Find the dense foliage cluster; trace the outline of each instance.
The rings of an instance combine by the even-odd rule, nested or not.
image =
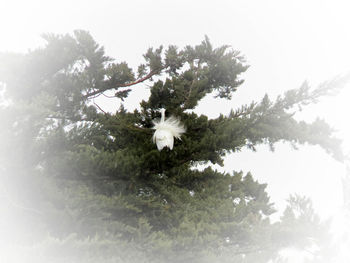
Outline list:
[[[260,102],[243,106],[227,115],[212,119],[193,112],[199,101],[208,95],[229,99],[243,82],[241,75],[248,67],[240,53],[225,46],[213,48],[208,38],[197,46],[180,49],[174,46],[149,49],[144,56],[145,61],[135,73],[125,62],[117,63],[107,55],[86,31],[75,31],[73,35],[45,35],[46,46],[23,54],[0,53],[0,80],[3,90],[3,103],[0,110],[1,136],[0,161],[1,177],[4,187],[0,192],[13,212],[5,222],[15,222],[21,237],[11,234],[12,243],[37,244],[25,253],[28,257],[48,258],[50,262],[266,262],[277,257],[280,250],[289,246],[309,247],[322,235],[327,237],[327,229],[316,216],[308,200],[294,196],[280,221],[272,223],[269,216],[275,211],[266,191],[266,185],[256,181],[250,173],[236,172],[230,174],[217,172],[210,167],[202,170],[196,168],[198,164],[222,164],[225,154],[236,152],[248,147],[253,150],[259,144],[267,144],[271,146],[280,141],[290,142],[293,146],[306,143],[320,146],[337,159],[341,160],[340,141],[334,138],[330,127],[322,120],[318,119],[312,123],[295,120],[294,112],[329,92],[332,85],[324,85],[312,92],[306,83],[299,89],[289,91],[272,102],[266,95]],[[176,140],[173,151],[166,149],[158,151],[152,140],[152,120],[160,117],[158,108],[167,108],[167,115],[174,115],[181,119],[187,130],[181,141]],[[131,88],[141,88],[146,81],[150,87],[150,97],[140,103],[140,109],[130,113],[122,107],[114,113],[103,112],[93,99],[107,92],[122,100],[127,98]]]

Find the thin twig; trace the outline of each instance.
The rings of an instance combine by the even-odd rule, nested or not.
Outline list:
[[[102,92],[101,94],[106,97],[109,98],[117,98],[115,96],[111,96],[107,95]]]
[[[100,110],[105,114],[107,114],[97,103],[96,104],[94,100],[93,103],[99,110]]]

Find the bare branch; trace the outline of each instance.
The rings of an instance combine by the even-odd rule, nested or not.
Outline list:
[[[143,77],[133,82],[120,85],[116,87],[112,87],[115,89],[125,87],[129,87],[140,83],[145,81],[146,80],[150,79],[151,77],[161,72],[166,66],[164,66],[158,70],[152,71],[150,73]],[[87,99],[93,96],[99,95],[100,94],[111,88],[106,89],[96,90],[85,95],[84,98],[88,98]]]
[[[93,103],[99,110],[100,110],[105,114],[107,114],[97,103],[96,104],[94,100]]]

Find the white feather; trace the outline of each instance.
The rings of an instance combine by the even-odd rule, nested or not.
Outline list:
[[[161,151],[164,147],[168,147],[171,151],[173,149],[174,139],[174,137],[181,140],[181,135],[186,131],[185,128],[178,119],[172,116],[165,120],[165,110],[161,108],[161,120],[157,120],[153,121],[154,127],[152,128],[156,130],[152,138],[154,143],[156,143],[158,150]]]

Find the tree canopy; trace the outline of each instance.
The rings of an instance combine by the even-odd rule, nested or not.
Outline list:
[[[144,56],[144,61],[135,71],[125,62],[117,62],[106,55],[103,47],[96,43],[87,31],[78,30],[72,35],[45,34],[46,46],[22,54],[0,53],[0,81],[3,92],[3,103],[0,110],[1,132],[0,165],[3,185],[9,190],[2,191],[8,202],[19,225],[23,225],[28,239],[41,244],[35,248],[52,262],[265,262],[278,259],[279,250],[290,246],[305,247],[315,245],[316,240],[327,237],[327,225],[319,221],[308,199],[292,196],[281,220],[274,223],[269,218],[275,211],[266,191],[266,184],[261,184],[248,172],[222,173],[211,168],[198,169],[199,164],[224,164],[223,159],[226,155],[247,148],[254,150],[258,144],[266,144],[273,148],[278,141],[289,142],[293,147],[304,144],[319,145],[337,160],[344,160],[340,145],[341,141],[334,137],[332,128],[323,120],[317,118],[313,123],[297,120],[294,113],[342,85],[343,78],[328,82],[312,90],[306,82],[298,89],[288,91],[273,102],[267,95],[259,101],[231,110],[230,114],[213,119],[192,112],[205,96],[230,99],[243,82],[242,75],[248,68],[244,56],[227,45],[214,48],[207,36],[199,45],[180,48],[173,46],[148,49]],[[159,108],[165,108],[167,116],[176,115],[187,128],[180,140],[176,140],[173,150],[165,149],[158,151],[152,140],[152,121],[160,117]],[[125,100],[132,89],[142,89],[146,83],[150,88],[150,97],[140,102],[140,110],[129,112],[122,106],[114,113],[104,111],[94,102],[94,98],[113,93],[113,97]],[[11,235],[14,243],[24,236]]]

